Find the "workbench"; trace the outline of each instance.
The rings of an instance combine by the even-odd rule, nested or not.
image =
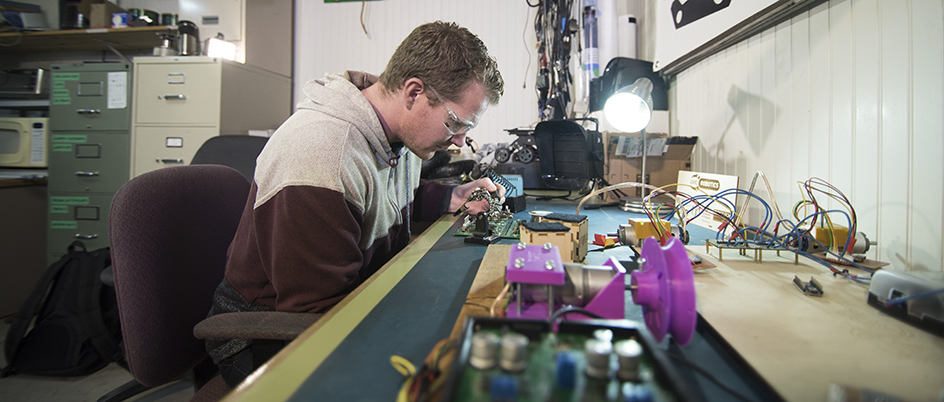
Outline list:
[[[825,269],[802,262],[795,266],[793,256],[764,255],[764,263],[753,263],[753,257],[726,251],[723,262],[705,252],[704,239],[715,236],[712,231],[690,226],[692,249],[717,267],[695,272],[699,317],[695,335],[687,346],[678,346],[668,335],[659,346],[674,357],[675,368],[702,399],[710,401],[731,401],[735,397],[681,361],[691,362],[749,400],[827,401],[829,384],[869,387],[909,399],[928,400],[944,387],[944,339],[880,313],[866,304],[867,287],[841,278],[830,278]],[[411,244],[227,397],[227,401],[394,401],[404,377],[390,365],[390,356],[399,355],[419,366],[435,344],[453,334],[464,305],[469,312],[467,298],[482,271],[486,285],[501,267],[501,248],[516,243],[509,239],[492,246],[470,245],[454,234],[462,220],[446,215],[421,234]],[[589,236],[614,232],[626,219],[643,217],[611,207],[580,211],[589,217]],[[793,272],[806,277],[820,275],[827,295],[821,298],[806,297],[793,286]],[[529,201],[527,211],[518,213],[515,218],[528,219],[528,210],[575,213],[576,203]],[[626,246],[588,254],[587,264],[599,265],[611,257],[628,261],[633,253]],[[626,318],[642,322],[642,312],[626,293]]]

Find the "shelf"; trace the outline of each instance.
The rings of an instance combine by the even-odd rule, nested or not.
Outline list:
[[[44,99],[0,99],[0,108],[20,108],[24,109],[37,108],[42,108],[44,109],[49,107],[50,102],[48,98]]]
[[[161,38],[156,34],[170,31],[176,33],[177,26],[148,26],[146,27],[120,28],[24,32],[0,33],[0,54],[60,52],[89,51],[109,50],[109,44],[119,51],[131,49],[142,50],[149,50],[161,45]]]

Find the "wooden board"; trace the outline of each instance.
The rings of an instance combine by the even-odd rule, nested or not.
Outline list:
[[[715,248],[707,256],[703,247],[689,247],[705,260],[716,264],[716,268],[697,271],[695,275],[698,311],[742,357],[788,401],[828,401],[827,389],[831,383],[871,389],[910,400],[924,401],[937,400],[944,389],[944,339],[884,314],[866,303],[869,286],[834,276],[825,268],[803,258],[795,266],[793,256],[765,253],[761,263],[754,263],[753,255],[743,256],[726,249],[721,262]],[[814,277],[824,288],[824,297],[811,297],[802,294],[793,283],[794,275],[807,282]]]
[[[457,339],[467,316],[489,317],[490,313],[490,307],[505,285],[504,277],[511,245],[503,244],[493,244],[488,247],[474,279],[465,303],[454,326],[450,338]]]

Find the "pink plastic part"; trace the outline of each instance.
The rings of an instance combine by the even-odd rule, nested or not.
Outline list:
[[[642,307],[645,322],[649,330],[657,341],[661,341],[667,333],[671,333],[677,344],[686,345],[691,339],[697,322],[696,299],[692,266],[683,244],[675,238],[670,238],[666,246],[662,248],[656,238],[646,238],[641,255],[642,261],[640,270],[631,272],[632,284],[636,286],[632,293],[634,303]]]

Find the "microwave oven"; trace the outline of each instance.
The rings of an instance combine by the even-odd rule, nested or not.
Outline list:
[[[48,118],[0,117],[0,167],[9,168],[39,168],[48,167],[48,157],[49,137]]]

